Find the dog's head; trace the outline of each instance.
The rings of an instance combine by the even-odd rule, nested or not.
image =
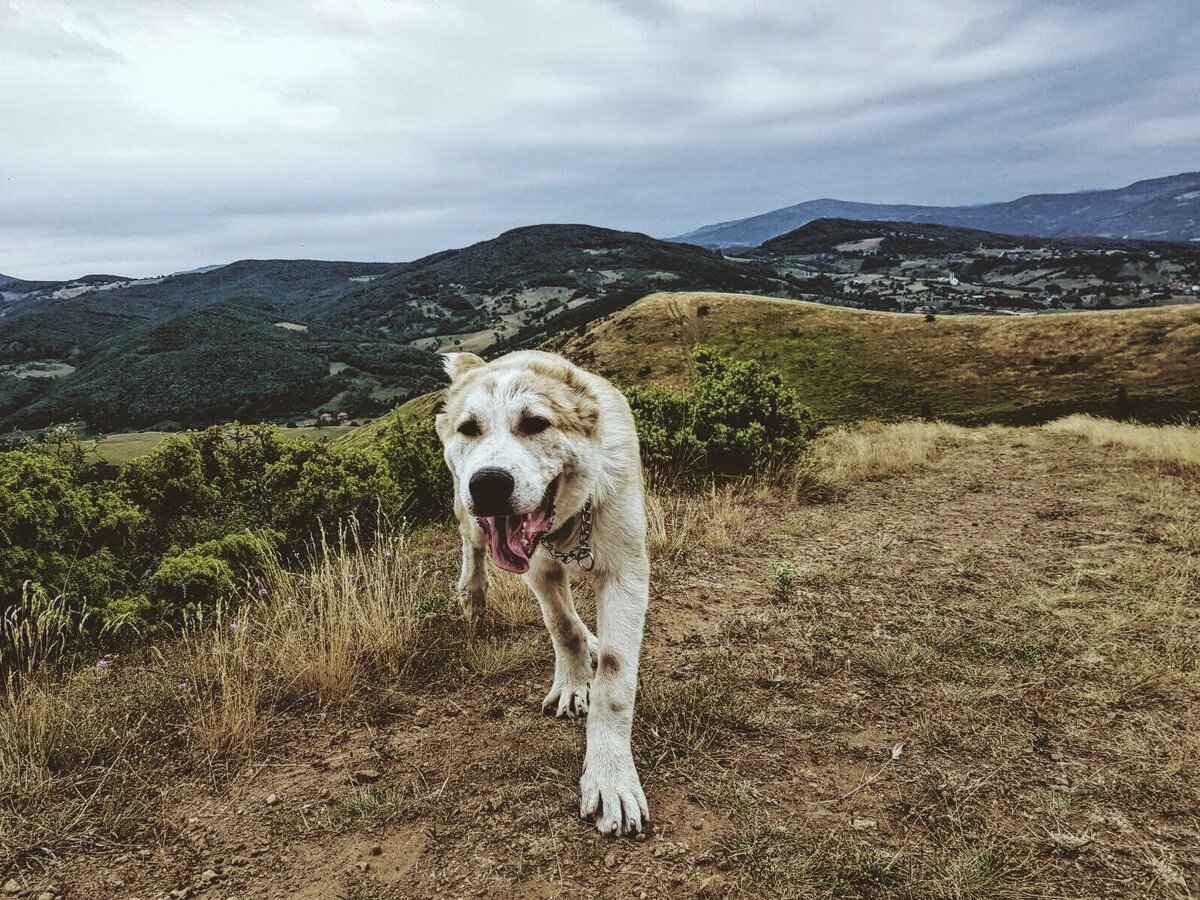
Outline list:
[[[487,536],[494,562],[504,570],[524,574],[541,538],[553,529],[557,512],[561,520],[580,509],[591,491],[600,408],[596,395],[578,369],[564,359],[548,354],[524,351],[488,363],[470,353],[448,354],[444,363],[452,381],[436,423],[448,465],[454,476],[457,498],[467,512],[477,518]]]

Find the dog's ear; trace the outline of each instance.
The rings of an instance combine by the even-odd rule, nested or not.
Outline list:
[[[463,375],[471,370],[485,365],[485,361],[481,357],[469,352],[443,354],[443,363],[446,373],[453,383]]]

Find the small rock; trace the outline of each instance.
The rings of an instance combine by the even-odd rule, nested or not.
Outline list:
[[[723,876],[714,874],[707,877],[701,882],[696,894],[697,898],[717,898],[724,895],[726,883]]]
[[[1063,832],[1047,832],[1049,838],[1052,844],[1061,850],[1073,852],[1078,851],[1090,844],[1094,842],[1094,837],[1086,834],[1080,835]]]
[[[266,805],[270,807],[279,804],[279,797],[273,793],[266,796],[264,801]]]
[[[365,861],[360,861],[355,864],[355,868],[360,872],[366,873],[370,868],[370,863]]]
[[[877,820],[863,817],[852,817],[851,827],[856,830],[868,830],[876,828],[878,824]]]
[[[356,784],[372,784],[380,780],[382,774],[378,771],[373,769],[362,769],[354,772],[351,776],[350,781]]]
[[[36,895],[36,900],[56,900],[56,894],[50,891],[43,891]]]
[[[20,893],[23,889],[21,884],[14,878],[11,878],[4,883],[3,888],[4,893],[10,895],[15,895]]]
[[[609,851],[604,858],[604,864],[607,869],[614,869],[617,865],[617,857],[615,851]]]
[[[186,900],[192,896],[192,889],[188,887],[175,889],[169,892],[170,897],[175,898],[175,900]]]
[[[137,851],[137,855],[143,860],[150,859],[153,854],[151,850],[147,849],[141,849]]]
[[[220,879],[220,875],[213,869],[207,869],[200,876],[200,881],[210,885]]]

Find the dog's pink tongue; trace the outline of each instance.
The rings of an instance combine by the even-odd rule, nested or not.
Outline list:
[[[488,517],[491,527],[487,528],[490,544],[492,557],[497,566],[507,571],[522,574],[528,571],[530,562],[529,557],[524,548],[522,521],[525,517],[521,516]]]
[[[488,537],[493,562],[503,570],[522,575],[529,570],[531,554],[535,551],[539,540],[547,531],[551,522],[550,516],[540,510],[528,515],[482,517],[478,518]]]

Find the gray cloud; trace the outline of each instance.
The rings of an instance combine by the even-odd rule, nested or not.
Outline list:
[[[293,3],[0,0],[0,272],[25,277],[64,277],[93,271],[150,274],[253,255],[399,260],[488,237],[504,228],[541,221],[583,221],[665,235],[815,197],[942,203],[1004,199],[1025,192],[1107,186],[1198,167],[1200,16],[1188,0],[1119,3],[1102,0],[933,0],[837,2],[678,0],[512,0],[366,0]]]

